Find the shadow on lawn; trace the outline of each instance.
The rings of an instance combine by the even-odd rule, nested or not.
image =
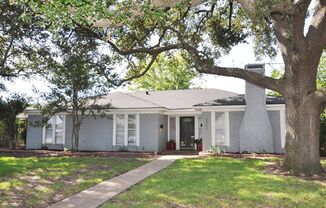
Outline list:
[[[0,157],[0,207],[46,207],[70,195],[83,190],[104,180],[115,176],[146,163],[147,159],[142,158],[118,157],[97,157],[93,156],[83,157],[68,157],[45,157],[41,158],[29,157],[20,158],[10,157]]]
[[[257,159],[239,159],[210,157],[203,159],[186,159],[177,161],[167,169],[149,179],[113,200],[111,206],[108,203],[106,207],[123,207],[124,202],[132,205],[130,206],[147,207],[146,203],[159,207],[260,207],[323,207],[326,203],[326,193],[325,186],[315,181],[306,181],[293,177],[284,177],[263,173],[262,168],[264,165],[264,161]],[[138,202],[146,202],[145,205]]]

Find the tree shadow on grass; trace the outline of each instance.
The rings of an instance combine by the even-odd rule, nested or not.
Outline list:
[[[202,159],[186,159],[177,161],[165,170],[159,173],[137,186],[133,187],[130,191],[123,194],[114,199],[112,204],[108,203],[105,207],[122,207],[126,203],[131,207],[203,207],[308,207],[323,207],[326,203],[326,191],[325,187],[315,181],[307,181],[293,177],[284,177],[268,174],[264,174],[261,168],[264,164],[264,161],[256,159],[245,159],[215,158],[214,157]]]

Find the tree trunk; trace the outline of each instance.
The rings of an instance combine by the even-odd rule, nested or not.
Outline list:
[[[281,167],[281,171],[288,171],[292,175],[300,175],[311,176],[320,175],[324,172],[320,164],[319,135],[320,119],[321,109],[319,103],[306,97],[301,98],[301,102],[294,98],[285,97],[286,117],[287,121],[286,136],[286,142],[285,146],[286,152],[286,157]]]
[[[81,123],[80,118],[78,114],[78,112],[77,110],[73,110],[72,121],[72,128],[73,126],[72,135],[72,149],[78,151],[79,145],[79,134]]]
[[[80,149],[79,148],[79,136],[80,124],[77,124],[75,128],[75,138],[76,150]]]
[[[72,150],[78,150],[78,145],[76,139],[76,127],[77,121],[75,120],[77,120],[75,112],[73,110],[72,117],[72,142],[71,140],[72,144]]]
[[[15,148],[16,150],[16,136],[11,135],[9,138],[10,138],[9,144],[9,148],[14,150]]]

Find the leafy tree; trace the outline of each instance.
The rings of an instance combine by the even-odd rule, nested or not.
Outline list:
[[[20,75],[27,75],[34,74],[41,69],[43,64],[48,56],[46,45],[46,41],[49,35],[39,24],[41,19],[39,16],[29,16],[32,12],[28,5],[24,4],[20,5],[10,4],[10,0],[2,0],[0,3],[0,89],[5,87],[1,81],[1,80],[14,78]],[[23,21],[25,16],[27,20],[29,21]]]
[[[15,149],[17,144],[18,130],[17,120],[16,118],[18,114],[22,113],[24,109],[28,106],[28,100],[22,96],[17,94],[13,94],[10,98],[6,99],[1,99],[0,102],[0,120],[3,122],[4,126],[4,133],[8,136],[10,148]]]
[[[271,73],[271,77],[275,79],[279,79],[283,76],[283,72],[280,70],[274,69]],[[276,96],[280,96],[282,95],[278,92],[271,90],[267,92],[269,93],[267,94]]]
[[[66,0],[64,1],[29,1],[32,8],[52,21],[52,29],[63,25],[72,26],[77,25],[88,29],[89,34],[108,43],[112,50],[112,55],[124,57],[128,64],[128,68],[132,70],[139,70],[138,74],[130,77],[123,78],[122,81],[128,81],[135,77],[145,74],[151,67],[160,53],[172,50],[183,50],[189,54],[190,63],[194,63],[198,72],[203,73],[242,78],[252,83],[281,93],[285,99],[287,124],[286,143],[286,157],[281,168],[295,175],[303,174],[308,175],[322,174],[323,170],[320,163],[319,148],[319,140],[320,114],[325,107],[326,99],[326,89],[317,90],[316,85],[317,68],[326,40],[325,32],[326,24],[326,2],[322,0],[300,0],[296,1],[282,0],[235,0],[226,1],[176,0],[167,1],[163,0],[139,1],[128,0],[124,1],[84,1]],[[285,73],[279,80],[239,68],[219,66],[217,61],[220,56],[226,53],[235,45],[244,41],[247,36],[253,36],[256,41],[255,51],[259,56],[264,54],[275,56],[278,44],[285,64]],[[305,19],[309,16],[311,5],[313,9],[310,23]],[[149,60],[146,67],[140,66],[141,60]]]
[[[198,73],[192,68],[190,66],[184,58],[180,54],[176,54],[171,57],[163,56],[164,55],[159,55],[155,62],[147,73],[139,78],[133,79],[131,83],[130,89],[160,90],[168,90],[189,89],[192,84],[191,80],[198,77]],[[132,71],[128,72],[132,74]]]
[[[317,78],[317,88],[321,89],[326,88],[326,52],[325,49],[323,55],[321,58],[318,69]],[[320,133],[320,142],[321,154],[322,156],[326,156],[326,108],[321,115],[321,121],[320,119],[321,124]]]
[[[80,31],[72,31],[62,30],[59,37],[55,42],[56,47],[52,56],[53,57],[58,56],[48,63],[47,68],[50,73],[48,74],[47,78],[50,84],[51,92],[43,94],[43,98],[46,100],[47,104],[40,107],[44,116],[44,120],[48,120],[54,114],[62,112],[68,112],[72,117],[72,150],[78,150],[79,144],[79,131],[83,121],[90,116],[95,116],[95,114],[101,114],[99,106],[96,102],[98,97],[106,91],[109,87],[106,81],[98,76],[98,71],[107,71],[107,61],[106,56],[101,56],[98,52],[100,46],[96,40],[81,34]],[[102,108],[106,106],[101,106]]]

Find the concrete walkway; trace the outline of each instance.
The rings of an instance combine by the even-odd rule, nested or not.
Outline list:
[[[49,207],[50,208],[95,208],[133,185],[154,174],[160,171],[168,166],[178,159],[198,157],[199,156],[181,155],[164,155],[142,166],[123,174],[105,181],[101,183],[65,199]]]

